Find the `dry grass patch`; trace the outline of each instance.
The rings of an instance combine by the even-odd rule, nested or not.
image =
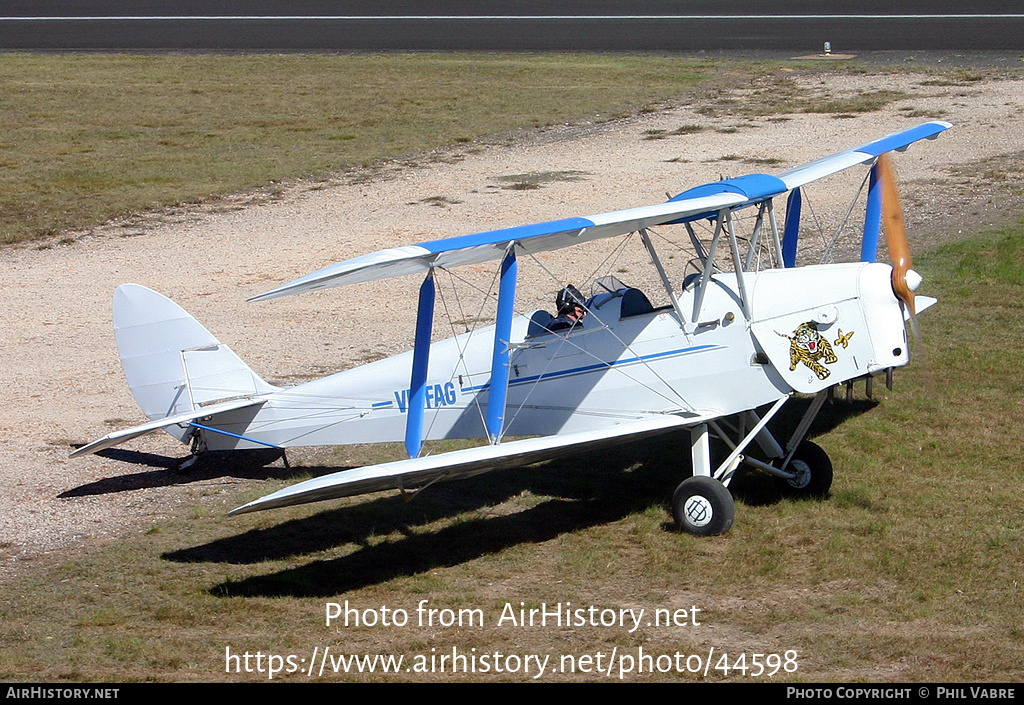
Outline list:
[[[138,56],[7,54],[0,57],[4,134],[0,148],[0,242],[52,237],[66,230],[85,228],[115,216],[182,203],[376,162],[519,128],[580,120],[607,120],[684,93],[706,80],[706,62],[681,58],[601,55],[399,54],[330,56],[194,55]]]

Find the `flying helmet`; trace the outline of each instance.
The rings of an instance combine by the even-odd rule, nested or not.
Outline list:
[[[570,284],[559,291],[556,297],[556,305],[559,315],[568,312],[575,306],[579,306],[585,309],[585,299],[577,288]]]

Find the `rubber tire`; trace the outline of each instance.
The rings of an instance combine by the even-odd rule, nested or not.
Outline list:
[[[827,453],[818,445],[810,441],[803,441],[797,448],[790,462],[790,469],[803,469],[803,475],[793,480],[782,478],[776,478],[777,485],[784,495],[797,498],[826,498],[829,494],[833,479],[833,468]],[[774,464],[778,467],[782,465],[782,459],[777,459]]]
[[[676,523],[680,530],[699,536],[719,535],[728,532],[732,525],[735,517],[735,502],[730,492],[721,482],[705,476],[693,476],[682,482],[675,491],[672,499],[673,513]]]

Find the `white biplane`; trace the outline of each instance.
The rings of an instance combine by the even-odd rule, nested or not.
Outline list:
[[[912,269],[887,154],[944,132],[951,124],[939,121],[922,124],[780,173],[727,179],[690,189],[663,203],[397,247],[343,261],[252,298],[258,300],[405,275],[421,276],[413,351],[295,386],[282,388],[267,383],[185,311],[165,297],[139,285],[123,284],[114,294],[113,317],[120,358],[133,395],[150,422],[110,434],[71,453],[93,453],[158,429],[192,445],[193,457],[202,451],[404,441],[408,459],[337,472],[293,485],[232,510],[236,514],[390,489],[421,489],[430,483],[538,461],[684,429],[691,442],[692,475],[680,484],[671,502],[679,527],[697,535],[721,534],[731,527],[736,509],[728,485],[740,463],[768,472],[789,492],[825,497],[832,483],[832,466],[825,452],[804,437],[832,386],[885,373],[910,362],[906,322],[912,320],[920,277]],[[655,307],[645,292],[606,277],[596,281],[592,295],[563,301],[586,312],[579,324],[557,319],[546,311],[515,316],[518,259],[603,238],[639,235],[668,303]],[[802,186],[859,164],[868,166],[861,262],[795,266]],[[432,343],[436,272],[495,261],[497,301],[494,325]],[[651,231],[673,227],[697,252],[695,273],[669,272],[654,246]],[[794,394],[815,395],[797,428],[783,445],[766,426]],[[425,439],[482,438],[482,446],[423,456]],[[873,262],[883,221],[892,265]],[[749,209],[752,233],[741,240],[734,226],[740,209]],[[773,202],[788,193],[784,229],[778,228]],[[721,438],[728,452],[713,461],[710,441]],[[747,452],[756,442],[763,460]]]

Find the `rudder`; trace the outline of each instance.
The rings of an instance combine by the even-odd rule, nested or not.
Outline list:
[[[136,402],[149,419],[154,420],[192,411],[205,405],[230,399],[272,392],[277,390],[257,375],[232,351],[182,308],[163,295],[138,284],[123,284],[115,292],[113,302],[113,319],[120,360],[128,383]],[[173,427],[164,429],[183,441],[190,430]]]

